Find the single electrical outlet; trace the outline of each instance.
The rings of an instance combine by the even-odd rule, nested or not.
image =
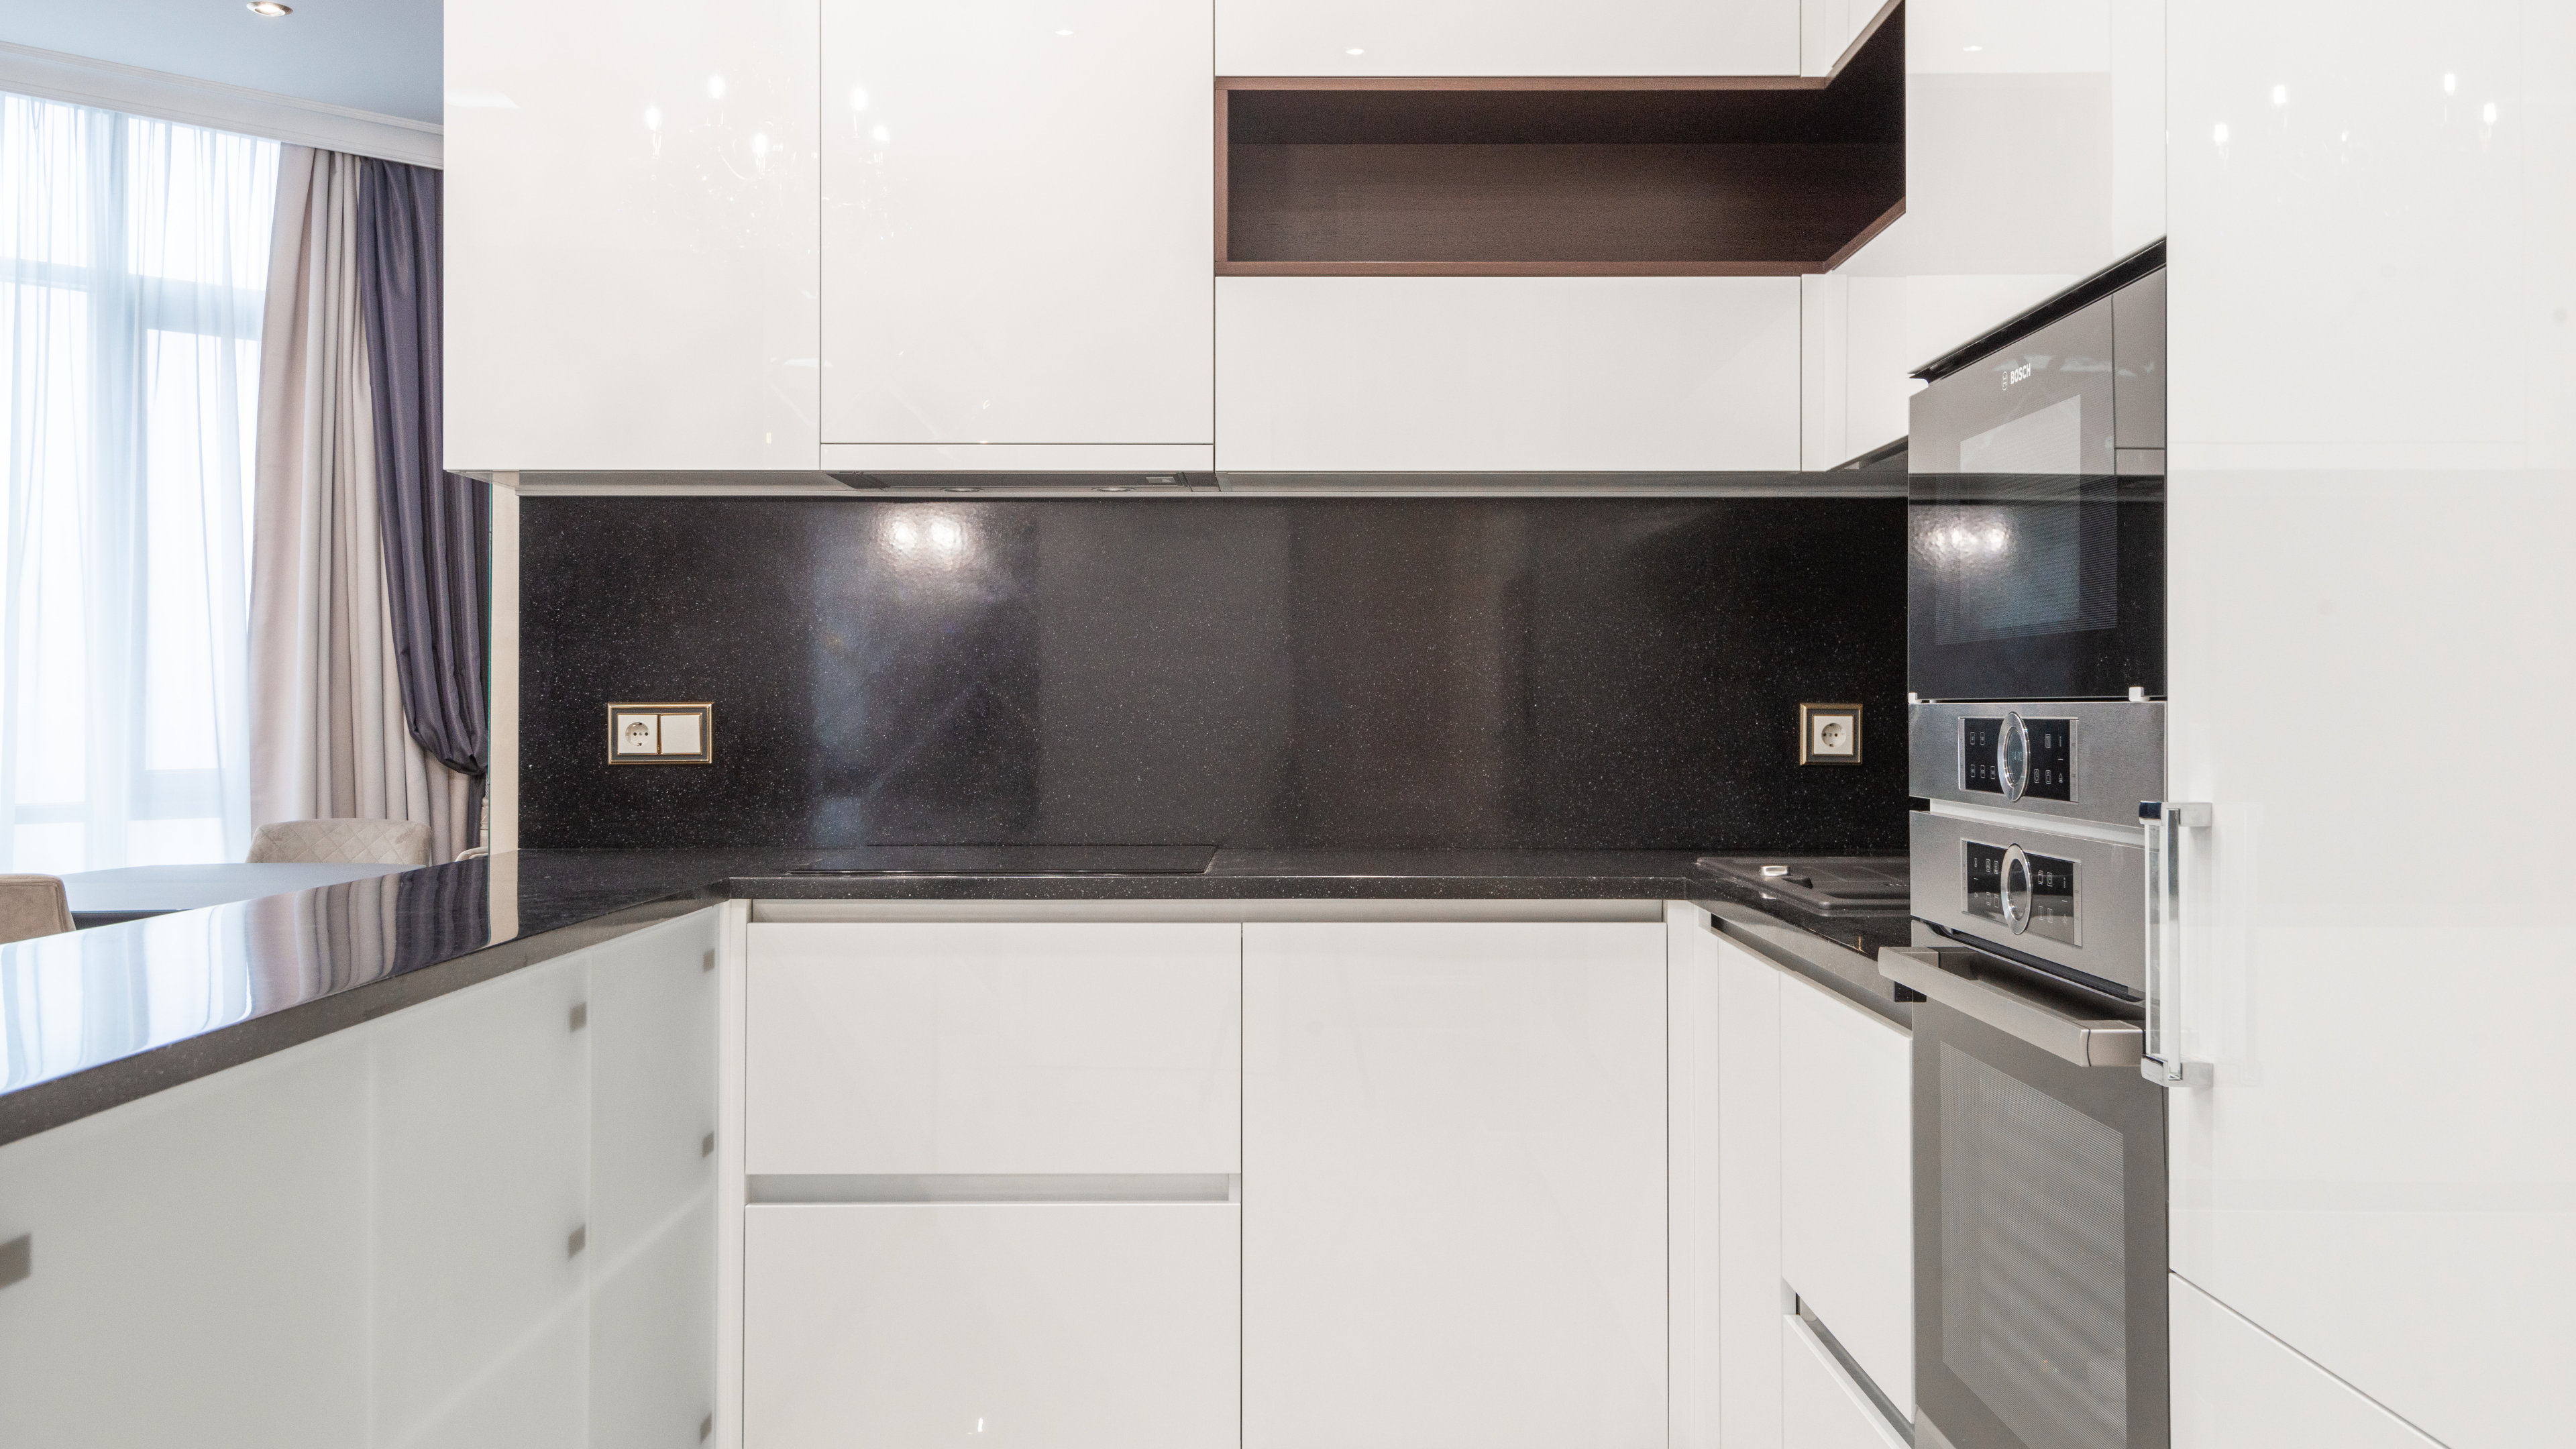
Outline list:
[[[1842,764],[1855,765],[1862,763],[1862,706],[1858,704],[1811,704],[1800,705],[1799,734],[1799,764],[1804,765]]]
[[[694,764],[712,762],[712,704],[703,702],[686,703],[611,703],[608,707],[610,764],[648,763]]]

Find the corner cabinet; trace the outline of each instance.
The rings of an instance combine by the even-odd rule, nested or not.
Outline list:
[[[1211,291],[1205,239],[1214,209],[1208,6],[1183,0],[1014,0],[969,6],[821,0],[821,430],[825,467],[861,469],[1206,469],[1212,436]]]

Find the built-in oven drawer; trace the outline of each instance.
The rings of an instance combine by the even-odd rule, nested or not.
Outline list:
[[[2144,842],[2128,845],[2048,830],[2046,820],[1972,817],[1919,810],[1910,815],[1911,902],[1914,917],[1959,941],[2135,1001],[2144,990]]]

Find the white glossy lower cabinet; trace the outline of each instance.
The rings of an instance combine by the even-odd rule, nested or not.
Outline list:
[[[1494,278],[1444,277],[1225,277],[1217,279],[1217,465],[1228,472],[1520,472],[1796,470],[1800,465],[1800,283],[1796,277]]]
[[[1766,1449],[1781,1442],[1782,1318],[1786,1308],[1781,1261],[1781,1141],[1779,1005],[1784,975],[1770,963],[1721,938],[1716,943],[1717,1037],[1715,1051],[1718,1088],[1716,1135],[1718,1214],[1718,1292],[1716,1361],[1719,1375],[1719,1443],[1732,1449],[1748,1445]]]
[[[2335,1449],[2435,1449],[2435,1442],[2187,1281],[2175,1276],[2171,1283],[2173,1449],[2273,1449],[2289,1445],[2331,1446]]]
[[[1238,1442],[1238,1210],[1230,1204],[1116,1204],[758,1205],[746,1210],[744,1442],[748,1449],[1016,1445],[1042,1449],[1208,1449]]]
[[[1783,976],[1780,988],[1781,1274],[1888,1399],[1909,1409],[1913,1403],[1914,1336],[1911,1078],[1911,1038],[1903,1028],[1803,978]]]
[[[747,1169],[756,1174],[1229,1174],[1237,1172],[1240,927],[1232,923],[754,923],[748,944]]]
[[[1902,1437],[1808,1326],[1795,1316],[1781,1317],[1783,1375],[1780,1394],[1783,1449],[1906,1449],[1910,1439]]]
[[[1245,927],[1244,1442],[1259,1449],[1563,1449],[1661,1449],[1666,1440],[1665,926],[1657,923],[1250,924]]]

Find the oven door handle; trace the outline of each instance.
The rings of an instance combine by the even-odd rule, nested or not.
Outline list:
[[[2213,818],[2210,804],[2154,801],[2139,804],[2145,851],[2145,1037],[2140,1070],[2147,1079],[2169,1087],[2206,1086],[2212,1079],[2211,1064],[2186,1060],[2183,1054],[2184,902],[2182,863],[2183,831],[2208,828]]]
[[[2126,1067],[2141,1063],[2143,1034],[2138,1022],[2081,1017],[2053,1000],[2003,979],[1985,979],[1974,974],[1976,953],[1967,950],[1887,947],[1878,952],[1880,974],[1926,997],[2075,1065],[2090,1067]]]

